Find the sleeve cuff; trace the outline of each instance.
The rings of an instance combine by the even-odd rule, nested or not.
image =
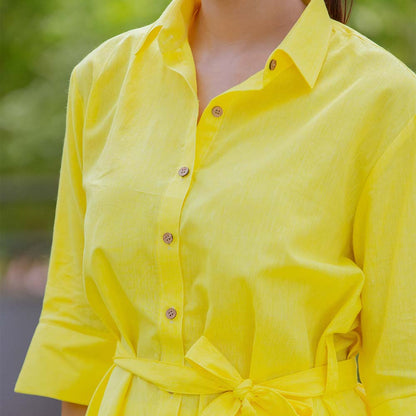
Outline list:
[[[414,396],[413,395],[395,399],[387,400],[383,402],[371,409],[371,416],[409,416],[415,413],[416,405],[416,391]]]
[[[115,339],[94,334],[81,333],[68,328],[40,321],[36,328],[14,388],[14,392],[42,396],[84,405],[88,405],[97,385],[106,372],[113,363],[113,356],[116,345]]]

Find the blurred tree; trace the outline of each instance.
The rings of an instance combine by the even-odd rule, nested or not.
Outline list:
[[[416,0],[354,0],[351,17],[347,24],[356,29],[372,40],[392,53],[401,60],[414,71],[416,71]]]

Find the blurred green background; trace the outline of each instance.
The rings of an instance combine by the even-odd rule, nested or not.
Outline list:
[[[0,269],[2,280],[8,280],[9,287],[13,286],[13,279],[20,279],[21,289],[42,295],[47,261],[50,247],[64,129],[67,89],[71,70],[86,54],[106,39],[124,31],[147,24],[156,19],[170,0],[1,0],[1,40],[0,123],[1,234]],[[348,24],[391,52],[416,72],[416,47],[415,0],[355,0]],[[32,283],[24,283],[24,275],[29,276],[32,269]],[[14,259],[20,259],[20,263],[10,263]]]

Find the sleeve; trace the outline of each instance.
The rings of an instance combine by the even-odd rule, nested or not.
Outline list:
[[[356,263],[362,268],[365,278],[361,294],[362,307],[361,314],[362,347],[358,356],[358,362],[360,378],[365,389],[372,416],[403,416],[414,415],[416,411],[416,114],[404,126],[380,157],[367,178],[358,204],[354,221],[353,240],[353,248]]]
[[[82,183],[82,143],[83,121],[83,99],[77,87],[75,78],[76,66],[70,76],[66,113],[66,123],[58,187],[51,248],[48,268],[47,279],[39,321],[32,338],[14,388],[14,392],[43,396],[84,405],[88,404],[97,385],[105,373],[113,363],[112,359],[116,344],[116,336],[112,334],[92,310],[85,296],[82,275],[82,259],[84,239],[83,225],[86,203],[86,199]]]

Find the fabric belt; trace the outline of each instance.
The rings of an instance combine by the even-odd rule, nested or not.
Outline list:
[[[205,394],[222,393],[211,401],[202,411],[201,416],[233,416],[237,414],[244,416],[254,416],[259,414],[258,409],[262,409],[261,415],[266,414],[272,416],[313,416],[313,403],[312,398],[326,394],[327,365],[321,366],[263,381],[255,381],[249,378],[243,379],[237,370],[230,362],[205,336],[201,336],[186,353],[185,357],[192,366],[186,366],[145,358],[133,357],[127,353],[119,343],[113,359],[116,365],[149,382],[168,392],[183,394]],[[356,388],[358,384],[356,359],[352,358],[337,362],[338,366],[337,391]]]

